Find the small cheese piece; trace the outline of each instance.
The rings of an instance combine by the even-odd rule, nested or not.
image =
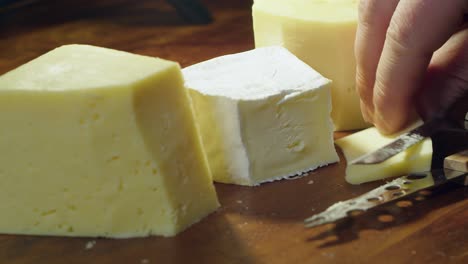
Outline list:
[[[333,126],[330,118],[331,102],[329,87],[330,82],[282,47],[268,47],[231,55],[223,56],[185,68],[183,73],[193,101],[195,111],[208,161],[215,181],[245,185],[255,185],[299,174],[337,161],[338,157],[333,144]]]
[[[365,122],[360,111],[359,98],[355,90],[355,72],[354,44],[357,22],[357,0],[255,0],[253,7],[253,24],[256,47],[261,47],[275,45],[280,45],[285,47],[299,58],[326,77],[332,80],[332,118],[337,131],[351,130],[369,127],[369,124]]]
[[[184,87],[180,69],[177,63],[103,48],[81,45],[67,45],[54,50],[0,77],[0,183],[0,233],[73,236],[131,237],[153,235],[172,236],[198,221],[218,207],[218,202],[195,125],[187,91]]]
[[[358,165],[348,165],[346,169],[346,182],[353,184],[359,184],[386,178],[405,175],[409,173],[427,171],[431,169],[432,151],[432,142],[429,137],[421,142],[409,148],[405,151],[396,155],[381,163],[376,164]],[[335,142],[341,149],[347,161],[351,161],[361,156],[376,150],[391,142],[397,135],[389,136],[382,136],[375,127],[369,128],[339,139]]]

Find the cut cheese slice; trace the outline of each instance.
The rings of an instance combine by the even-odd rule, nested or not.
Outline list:
[[[223,56],[185,68],[183,73],[191,95],[204,146],[212,173],[215,181],[245,185],[254,185],[299,174],[337,161],[338,157],[333,144],[333,126],[330,118],[331,102],[329,87],[330,82],[282,47],[268,47],[231,55]]]
[[[387,160],[379,164],[365,165],[348,165],[346,169],[346,181],[352,184],[359,184],[386,178],[405,175],[409,173],[427,171],[431,169],[432,151],[432,140],[428,138]],[[397,135],[389,136],[382,136],[375,127],[372,127],[339,139],[335,142],[341,149],[347,161],[351,161],[363,155],[376,150],[391,142]],[[415,127],[413,126],[405,131]]]
[[[187,91],[184,87],[178,63],[107,49],[82,45],[67,45],[54,50],[0,77],[0,181],[0,233],[73,236],[129,237],[155,235],[172,236],[198,221],[218,207],[218,202],[194,122]]]
[[[354,43],[357,24],[357,0],[351,0],[255,0],[253,7],[253,23],[256,47],[279,45],[283,46],[320,73],[332,80],[332,117],[336,130],[349,130],[365,128],[370,126],[364,120],[360,111],[359,98],[355,90],[355,72]]]

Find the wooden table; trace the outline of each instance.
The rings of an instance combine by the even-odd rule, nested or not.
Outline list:
[[[301,179],[280,181],[252,188],[221,184],[216,185],[222,207],[202,221],[174,238],[153,237],[121,240],[0,235],[0,263],[185,263],[468,263],[468,189],[451,183],[435,190],[432,195],[411,197],[414,206],[404,209],[392,204],[335,225],[306,230],[301,223],[304,218],[325,209],[335,202],[353,197],[382,184],[382,182],[353,186],[344,182],[344,162],[320,169]],[[88,1],[44,1],[35,1],[29,6],[3,14],[0,20],[0,74],[5,72],[59,45],[70,43],[84,43],[108,47],[177,61],[185,66],[220,55],[243,51],[254,47],[250,9],[251,1],[205,1],[214,14],[215,23],[203,26],[187,25],[178,17],[173,9],[162,1]],[[380,214],[391,214],[392,222],[382,222],[377,219]]]

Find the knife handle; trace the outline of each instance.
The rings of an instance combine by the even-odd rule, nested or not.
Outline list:
[[[463,172],[468,172],[468,149],[465,150],[460,152],[449,156],[444,159],[444,168]]]
[[[468,149],[465,150],[460,152],[449,156],[444,159],[444,168],[463,172],[468,172]],[[466,186],[468,186],[468,176],[464,176],[464,180],[462,183]]]

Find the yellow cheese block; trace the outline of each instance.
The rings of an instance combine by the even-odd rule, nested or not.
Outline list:
[[[357,0],[255,0],[253,7],[253,23],[256,47],[276,45],[282,45],[298,57],[327,78],[332,79],[332,117],[336,130],[349,130],[365,128],[370,126],[364,120],[360,111],[359,98],[355,90],[355,73],[354,43],[357,24]]]
[[[172,236],[198,221],[218,207],[216,195],[195,127],[187,92],[183,85],[180,68],[177,63],[108,49],[82,45],[67,45],[54,50],[0,77],[0,188],[0,233],[75,236],[129,237],[153,235]]]
[[[379,164],[367,165],[348,165],[346,169],[346,181],[352,184],[359,184],[386,178],[405,175],[409,173],[427,171],[431,169],[432,151],[432,140],[428,138],[387,160]],[[382,136],[375,127],[372,127],[334,141],[341,149],[347,161],[349,162],[363,155],[371,152],[391,142],[397,135],[389,136]]]

